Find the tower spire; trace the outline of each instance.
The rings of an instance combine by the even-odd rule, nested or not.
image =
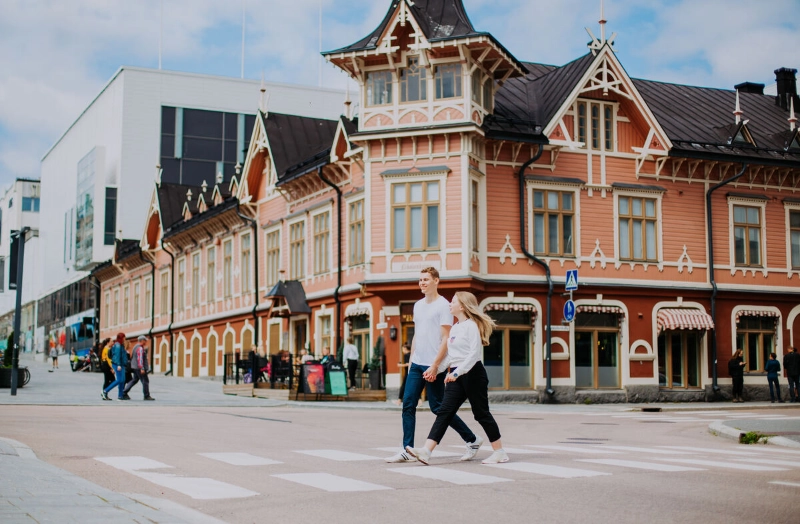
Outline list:
[[[600,26],[601,37],[600,39],[601,43],[605,43],[606,40],[605,35],[605,26],[607,21],[604,15],[604,0],[600,0],[600,18],[599,22]]]
[[[737,88],[736,93],[736,100],[735,109],[733,113],[735,116],[735,122],[737,125],[741,122],[741,118],[744,113],[743,112],[740,108],[739,94],[739,90]]]
[[[798,119],[795,115],[793,101],[794,101],[794,97],[790,97],[790,115],[788,119],[791,131],[795,130],[797,126]]]

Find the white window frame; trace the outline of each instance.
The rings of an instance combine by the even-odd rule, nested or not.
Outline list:
[[[287,276],[289,280],[304,280],[309,275],[308,266],[308,237],[309,221],[307,215],[303,215],[295,220],[287,223],[287,244],[289,251],[288,256],[289,264]],[[303,248],[302,259],[300,262],[303,272],[302,276],[294,275],[293,270],[292,245],[291,231],[293,226],[302,222],[303,224]]]
[[[593,99],[580,98],[575,101],[572,107],[572,111],[574,120],[573,133],[573,140],[584,144],[581,149],[598,153],[615,153],[619,151],[618,122],[619,102],[597,100]],[[591,105],[597,103],[600,107],[600,122],[599,127],[602,139],[598,142],[600,147],[596,149],[591,147],[592,136],[592,128]],[[612,110],[612,149],[606,149],[605,144],[605,106],[611,106]],[[579,104],[586,104],[586,138],[584,142],[580,142],[579,127]]]
[[[528,248],[531,253],[535,253],[534,206],[534,191],[552,191],[564,193],[572,193],[573,197],[573,254],[568,256],[536,255],[542,258],[560,260],[575,260],[580,258],[580,194],[581,184],[565,182],[566,183],[535,181],[528,181],[526,189],[527,191],[527,213],[528,211],[527,224],[528,230],[527,234]]]
[[[787,231],[786,245],[787,261],[787,270],[789,274],[794,273],[800,274],[800,266],[796,267],[792,264],[791,226],[790,220],[790,216],[792,212],[800,214],[800,202],[792,202],[784,201],[785,219],[785,231]]]
[[[271,228],[265,230],[264,235],[264,251],[265,261],[264,265],[265,269],[265,284],[269,287],[273,286],[280,281],[280,272],[282,264],[282,241],[283,231],[280,224]],[[270,255],[270,246],[268,240],[271,234],[277,234],[277,251],[276,264],[274,274],[274,282],[271,278],[271,271],[269,253]]]
[[[619,268],[623,264],[629,264],[632,268],[637,264],[645,266],[656,265],[661,269],[664,262],[663,239],[663,195],[666,192],[658,189],[639,189],[613,188],[614,226],[614,248],[615,268]],[[656,204],[657,250],[657,261],[622,260],[620,258],[619,231],[619,195],[626,197],[643,198],[656,200]]]
[[[234,281],[233,270],[234,260],[233,241],[232,237],[222,241],[223,268],[222,266],[223,274],[223,298],[227,300],[233,296]],[[227,259],[226,250],[229,246],[230,250],[230,259],[229,264]]]
[[[313,274],[316,276],[329,274],[333,268],[332,262],[333,258],[332,246],[333,222],[333,217],[332,206],[325,206],[309,216],[309,221],[311,225],[313,242],[313,255],[312,260]],[[327,239],[325,242],[324,250],[327,261],[327,268],[321,268],[318,272],[317,261],[317,232],[315,229],[315,222],[318,216],[328,214],[328,220]]]
[[[138,322],[140,317],[140,311],[141,303],[140,299],[141,295],[141,279],[139,279],[133,283],[133,312],[132,319],[134,322]]]
[[[347,225],[346,231],[347,239],[347,255],[346,267],[352,267],[363,266],[367,261],[367,251],[366,247],[367,239],[367,201],[362,193],[357,197],[346,201]],[[362,226],[361,233],[361,237],[362,261],[353,265],[351,258],[351,250],[353,245],[353,241],[351,214],[351,206],[360,202],[362,209],[362,215],[361,222]]]
[[[252,273],[253,247],[252,234],[249,232],[245,232],[240,235],[240,288],[242,294],[248,294],[252,292],[253,282]],[[245,260],[245,254],[244,245],[245,239],[249,240],[249,246],[247,250],[248,254],[248,260]]]
[[[737,271],[741,271],[766,272],[768,267],[767,251],[766,218],[766,209],[767,201],[759,198],[755,195],[751,198],[735,195],[730,195],[727,197],[728,207],[728,233],[730,266],[733,275]],[[758,266],[737,266],[736,261],[734,234],[734,206],[755,207],[760,208],[760,229],[761,243],[760,247],[761,264]]]
[[[447,244],[446,232],[447,228],[446,216],[447,172],[440,172],[426,173],[422,176],[412,173],[405,173],[397,175],[384,175],[385,188],[387,197],[386,214],[386,240],[387,252],[395,255],[421,253],[443,253]],[[418,183],[439,182],[439,233],[438,248],[428,250],[425,246],[421,249],[395,250],[393,240],[393,210],[394,206],[393,199],[393,185],[400,184]]]
[[[142,318],[150,318],[153,313],[151,308],[151,304],[153,299],[153,281],[152,277],[144,277],[144,303],[145,313]]]
[[[186,257],[182,257],[176,260],[177,266],[177,281],[176,285],[178,296],[177,311],[183,311],[186,307]]]

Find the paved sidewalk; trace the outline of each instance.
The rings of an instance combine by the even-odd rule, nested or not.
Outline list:
[[[79,523],[84,524],[99,523],[175,523],[218,524],[222,521],[173,502],[140,495],[121,495],[40,460],[27,445],[10,439],[0,438],[0,521],[6,524],[51,523]]]
[[[767,443],[787,447],[800,448],[800,418],[792,418],[773,420],[758,418],[743,418],[738,419],[712,422],[709,426],[709,431],[713,434],[739,441],[741,433],[756,432],[771,436]]]

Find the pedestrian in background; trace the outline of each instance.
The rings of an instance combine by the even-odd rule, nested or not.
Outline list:
[[[57,346],[52,342],[49,355],[52,361],[51,366],[51,371],[58,369],[58,360],[59,350]]]
[[[123,389],[125,385],[125,374],[128,362],[128,355],[124,348],[125,340],[125,334],[120,332],[117,335],[111,351],[112,368],[115,374],[115,380],[107,387],[102,390],[101,397],[104,400],[111,400],[107,394],[116,387],[118,388],[118,396],[117,400],[122,401],[124,397]]]
[[[728,363],[728,368],[729,374],[732,380],[732,401],[735,403],[739,403],[744,402],[742,395],[743,395],[743,382],[744,362],[742,356],[743,353],[741,349],[737,349]]]
[[[149,401],[156,400],[150,396],[148,371],[150,371],[147,355],[147,337],[141,334],[138,338],[138,344],[132,349],[130,365],[132,375],[132,379],[126,383],[123,393],[123,398],[127,397],[130,390],[141,380],[142,385],[144,400]]]
[[[800,354],[797,353],[797,348],[791,347],[787,352],[783,359],[783,364],[784,370],[787,376],[790,402],[800,402]]]
[[[781,366],[776,357],[776,353],[770,353],[770,358],[765,366],[765,370],[767,373],[767,378],[769,386],[771,401],[773,404],[776,400],[776,396],[779,403],[783,403],[780,392],[779,379],[779,373],[781,370]],[[775,392],[773,392],[773,384],[774,386]]]
[[[105,390],[114,380],[115,376],[112,370],[112,364],[110,356],[111,342],[111,338],[106,338],[101,343],[100,368],[104,375],[103,389]]]
[[[358,366],[358,349],[354,342],[354,337],[349,336],[343,350],[343,357],[346,363],[350,380],[350,390],[355,389],[355,379]]]
[[[400,406],[402,403],[405,389],[406,381],[408,375],[409,361],[411,349],[409,343],[405,342],[402,346],[401,355],[402,360],[399,364],[399,366],[402,377],[398,398],[396,402]]]

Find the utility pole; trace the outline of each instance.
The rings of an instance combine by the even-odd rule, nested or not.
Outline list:
[[[18,255],[16,281],[16,299],[14,323],[14,342],[12,356],[11,396],[16,396],[16,392],[18,384],[19,354],[19,350],[21,343],[21,313],[22,295],[23,275],[24,253],[26,234],[30,231],[30,227],[25,226],[18,233]]]

